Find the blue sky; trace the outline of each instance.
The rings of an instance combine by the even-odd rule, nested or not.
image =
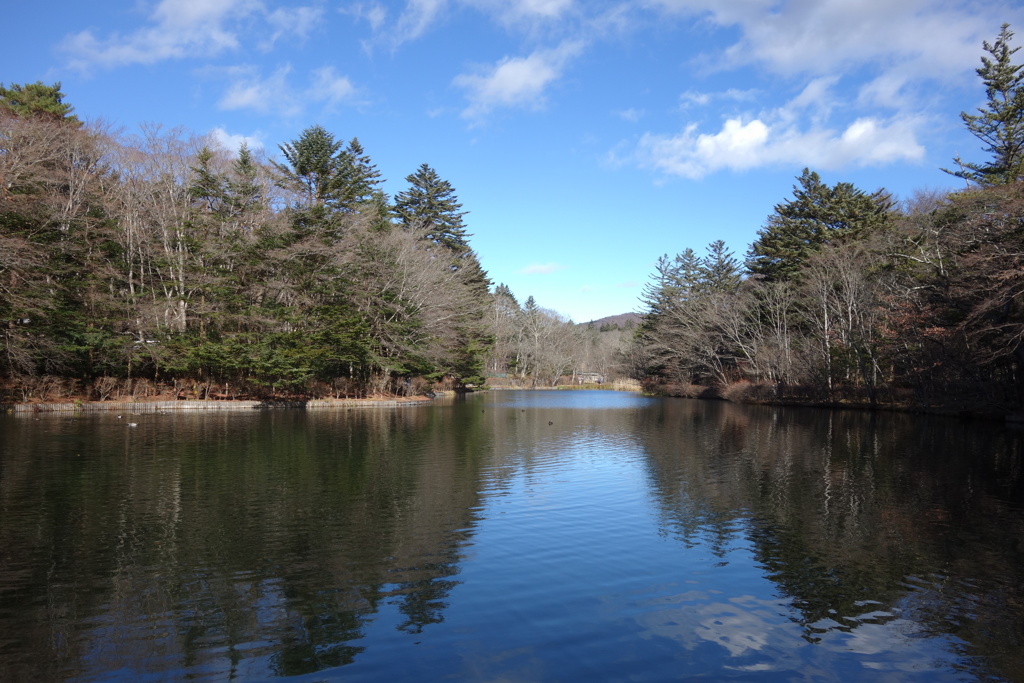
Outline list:
[[[722,239],[741,258],[775,204],[786,199],[803,167],[818,171],[827,182],[849,181],[870,192],[883,186],[904,199],[918,189],[956,188],[957,180],[941,172],[958,153],[968,160],[985,160],[979,143],[964,130],[958,114],[984,104],[984,93],[976,74],[983,40],[993,41],[1004,21],[1024,31],[1024,6],[998,0],[410,0],[406,2],[315,0],[96,0],[87,2],[11,2],[4,12],[7,29],[0,47],[0,79],[4,84],[59,81],[80,119],[101,119],[129,129],[148,122],[210,134],[230,148],[244,139],[274,156],[280,145],[317,123],[346,140],[357,136],[395,194],[405,188],[404,178],[425,161],[453,185],[465,210],[472,244],[494,281],[507,283],[522,301],[529,297],[580,322],[633,310],[658,256]]]

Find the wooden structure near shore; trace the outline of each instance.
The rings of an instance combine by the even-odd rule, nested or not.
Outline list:
[[[305,401],[211,400],[184,400],[141,402],[122,402],[118,401],[100,402],[36,403],[0,405],[0,412],[19,414],[57,413],[73,414],[118,411],[127,414],[138,414],[192,412],[240,411],[282,408],[303,409],[366,408],[416,406],[430,403],[429,399],[418,400],[382,399],[317,399]]]

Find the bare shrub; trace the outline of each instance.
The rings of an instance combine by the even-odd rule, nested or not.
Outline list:
[[[120,383],[117,378],[106,376],[95,379],[90,390],[90,396],[96,400],[101,401],[107,401],[118,388]]]
[[[336,377],[331,380],[331,396],[336,399],[347,398],[353,398],[358,397],[359,392],[357,383],[350,378],[346,377]]]
[[[434,385],[434,389],[438,391],[453,391],[456,385],[454,379],[449,376],[445,376],[439,381]]]
[[[669,396],[691,398],[698,398],[704,396],[709,388],[706,386],[683,382],[677,382],[673,383],[666,383],[661,386],[657,393],[662,393]]]
[[[431,383],[421,377],[413,377],[408,389],[409,395],[416,396],[420,396],[425,395],[431,391],[432,387]]]
[[[720,396],[726,400],[738,403],[752,403],[769,402],[777,399],[777,387],[776,383],[754,382],[742,380],[720,388]]]

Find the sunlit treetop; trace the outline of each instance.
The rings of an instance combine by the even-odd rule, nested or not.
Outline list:
[[[26,85],[16,84],[6,87],[0,82],[0,111],[7,111],[22,117],[44,117],[76,123],[81,123],[73,113],[73,106],[63,102],[64,95],[61,91],[61,83],[57,82],[49,86],[39,81]]]

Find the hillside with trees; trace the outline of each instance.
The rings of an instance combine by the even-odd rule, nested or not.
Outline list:
[[[614,324],[577,324],[555,311],[540,307],[532,295],[521,305],[507,285],[501,284],[494,291],[488,327],[493,333],[494,346],[488,358],[487,371],[489,385],[536,386],[552,387],[561,384],[603,383],[622,374],[620,358],[632,339],[633,327]]]
[[[990,159],[978,163],[957,159],[951,174],[968,182],[968,188],[951,194],[922,192],[899,204],[884,189],[869,193],[843,181],[831,186],[808,168],[798,177],[791,197],[775,206],[742,262],[720,242],[712,242],[703,256],[690,250],[661,259],[644,295],[644,318],[627,358],[633,374],[653,392],[747,400],[894,405],[995,414],[1021,411],[1024,406],[1024,75],[1013,61],[1012,33],[1005,24],[994,44],[986,43],[979,74],[986,88],[987,106],[961,117],[970,132],[983,142]]]

